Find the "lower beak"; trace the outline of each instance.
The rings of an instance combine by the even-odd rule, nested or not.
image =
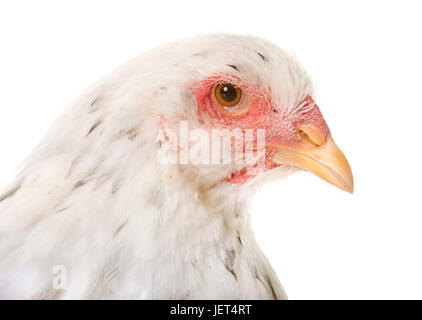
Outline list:
[[[277,164],[294,166],[313,173],[333,185],[349,193],[353,193],[354,185],[352,172],[349,164],[346,158],[342,152],[337,146],[331,137],[324,140],[318,132],[312,128],[306,127],[299,130],[304,134],[304,138],[307,146],[298,148],[281,146],[277,147],[277,151],[272,160]]]

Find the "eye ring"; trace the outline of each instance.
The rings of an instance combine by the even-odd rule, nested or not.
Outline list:
[[[221,83],[216,85],[214,93],[216,99],[219,104],[226,108],[230,108],[234,107],[241,101],[242,95],[242,91],[240,88],[233,85],[229,83]]]

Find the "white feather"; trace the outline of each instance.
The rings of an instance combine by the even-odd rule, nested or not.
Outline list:
[[[164,114],[168,119],[189,120],[189,124],[198,127],[205,126],[199,122],[192,87],[197,81],[216,73],[229,71],[228,64],[238,64],[240,75],[256,88],[273,87],[272,98],[288,114],[292,113],[305,96],[313,92],[310,79],[293,58],[269,42],[250,36],[216,34],[196,37],[167,44],[143,54],[106,76],[72,102],[39,145],[24,162],[23,169],[14,182],[5,190],[0,202],[0,298],[41,299],[55,298],[70,299],[104,298],[121,299],[259,299],[286,298],[285,294],[273,270],[258,247],[249,223],[248,204],[251,196],[263,182],[289,174],[285,168],[270,171],[243,185],[232,185],[221,180],[234,169],[229,166],[189,166],[183,169],[176,165],[164,165],[157,162],[158,145],[156,139],[159,116]],[[55,275],[52,268],[62,264],[67,270],[66,288],[61,291],[52,287]],[[270,62],[265,64],[257,52]]]

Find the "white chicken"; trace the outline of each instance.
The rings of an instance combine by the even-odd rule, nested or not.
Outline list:
[[[0,197],[0,299],[285,299],[286,295],[276,275],[257,244],[250,226],[248,208],[251,197],[257,188],[270,179],[277,179],[299,169],[307,170],[350,193],[353,189],[352,173],[345,157],[333,142],[330,132],[314,100],[310,78],[294,58],[267,41],[255,37],[212,33],[166,44],[141,55],[103,78],[71,103],[38,146],[25,161],[21,171]],[[230,130],[229,143],[214,144],[214,132]],[[230,161],[234,158],[244,160],[251,149],[254,156],[248,161]],[[205,157],[211,145],[212,162]],[[218,161],[229,151],[228,161]],[[241,135],[240,141],[233,132]]]

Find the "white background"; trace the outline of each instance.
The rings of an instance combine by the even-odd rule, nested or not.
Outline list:
[[[343,150],[351,163],[355,179],[355,195],[348,195],[307,173],[296,175],[264,189],[256,198],[253,224],[258,240],[278,274],[291,299],[325,299],[422,298],[422,279],[421,140],[422,94],[421,90],[422,58],[422,8],[418,1],[253,1],[129,1],[39,1],[1,1],[0,8],[0,184],[5,185],[12,177],[13,168],[31,151],[66,103],[99,77],[139,53],[159,43],[203,32],[223,31],[251,34],[269,39],[289,51],[294,52],[312,76],[317,87],[317,101],[338,144]]]

